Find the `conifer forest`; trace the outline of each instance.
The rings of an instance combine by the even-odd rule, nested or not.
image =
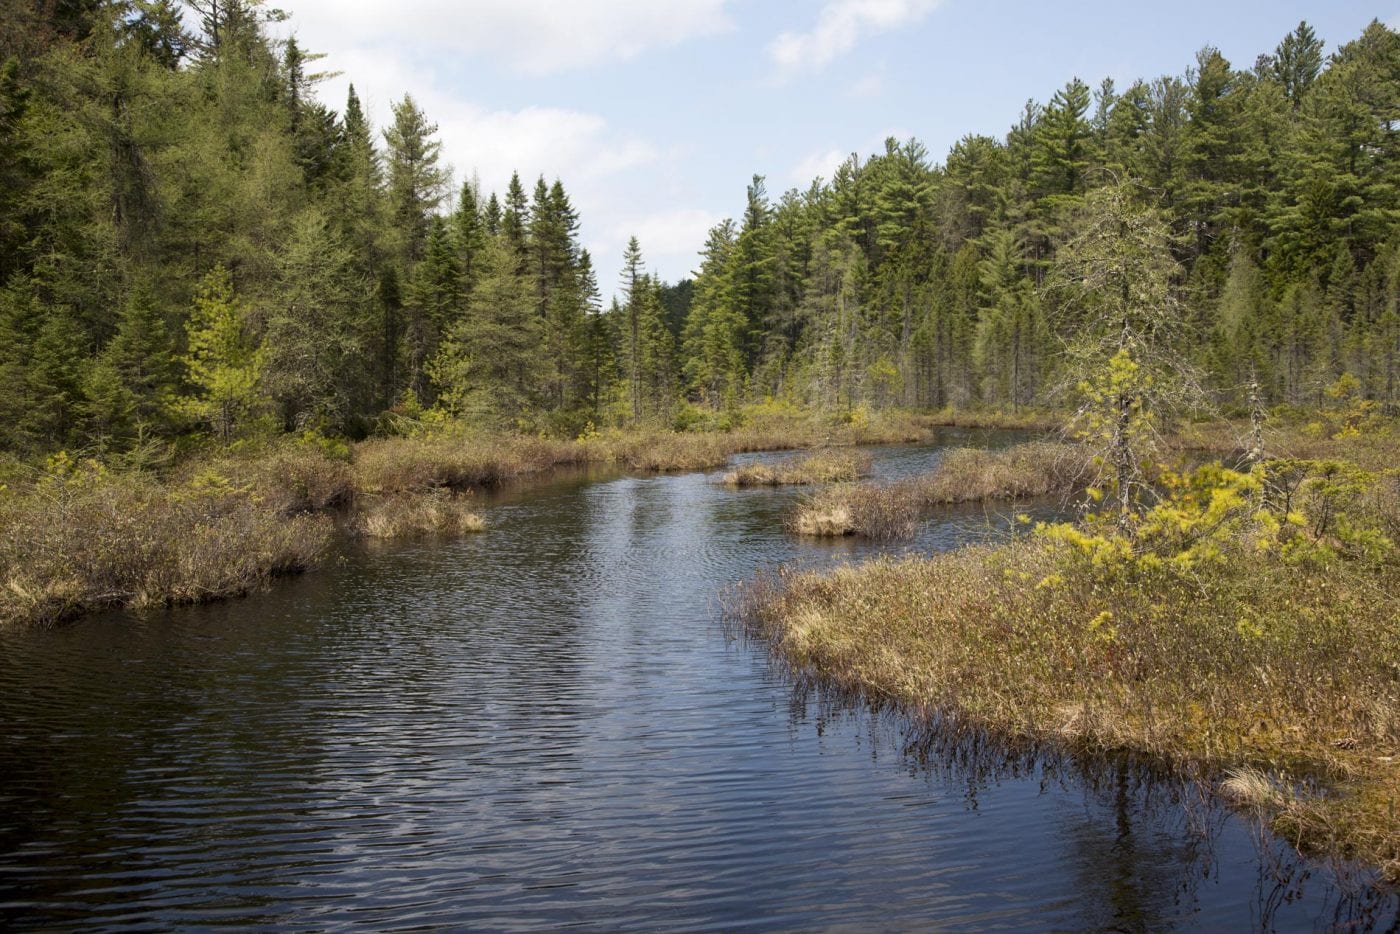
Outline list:
[[[372,126],[353,90],[338,109],[317,99],[317,54],[269,34],[270,10],[243,0],[94,0],[42,5],[6,0],[0,42],[0,419],[5,450],[25,456],[66,447],[117,451],[148,440],[312,429],[357,438],[374,434],[393,414],[433,412],[491,426],[573,436],[591,425],[684,424],[697,408],[723,411],[767,397],[827,409],[1053,407],[1064,387],[1064,341],[1078,314],[1056,285],[1062,246],[1094,222],[1093,193],[1113,186],[1128,191],[1134,217],[1163,225],[1181,332],[1178,352],[1201,372],[1208,395],[1226,410],[1243,408],[1254,385],[1267,404],[1309,405],[1340,389],[1390,407],[1400,393],[1400,35],[1377,21],[1324,57],[1322,41],[1305,22],[1251,62],[1232,62],[1206,46],[1176,74],[1037,89],[1002,137],[965,135],[945,155],[897,138],[799,190],[771,191],[761,175],[735,187],[735,216],[711,229],[691,279],[664,283],[648,272],[645,243],[631,242],[621,270],[594,268],[564,178],[452,179],[442,163],[436,125],[405,88],[389,126]]]
[[[263,0],[0,0],[0,929],[399,929],[1400,930],[1400,7],[1185,0],[1171,8],[920,0],[481,0],[395,4],[292,0],[307,26]]]

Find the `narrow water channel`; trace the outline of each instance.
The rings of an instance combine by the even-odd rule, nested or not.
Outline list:
[[[1298,860],[1242,820],[1150,782],[1082,779],[1071,771],[909,755],[897,718],[833,710],[793,692],[759,648],[726,639],[717,604],[726,588],[778,563],[846,561],[873,552],[871,545],[802,543],[781,530],[795,490],[730,491],[698,475],[572,478],[492,497],[483,505],[492,530],[479,536],[349,552],[331,567],[241,601],[134,616],[114,613],[55,629],[0,632],[0,927],[162,929],[239,923],[300,930],[352,927],[849,929],[1306,930],[1393,924],[1395,902]],[[928,551],[1004,533],[1007,510],[950,509],[905,548]],[[940,455],[938,445],[873,450],[884,477],[928,466]],[[949,433],[944,442],[1005,443],[1009,435]]]

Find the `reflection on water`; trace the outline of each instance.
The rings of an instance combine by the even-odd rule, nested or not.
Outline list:
[[[780,530],[797,490],[724,490],[702,475],[674,477],[580,477],[488,498],[488,535],[353,553],[336,566],[244,601],[145,616],[100,616],[59,630],[0,633],[0,922],[8,927],[164,928],[221,922],[300,928],[431,925],[491,927],[907,927],[1108,929],[1361,927],[1394,921],[1395,903],[1363,885],[1350,889],[1271,842],[1257,846],[1251,825],[1122,765],[1090,767],[919,742],[890,715],[832,708],[785,682],[757,647],[726,641],[715,608],[725,588],[779,562],[838,562],[873,552],[867,543],[801,543]],[[950,509],[905,549],[931,550],[998,533],[1013,509]],[[877,449],[877,471],[887,478],[931,464],[936,448]]]

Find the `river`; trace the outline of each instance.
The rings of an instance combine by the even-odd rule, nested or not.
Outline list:
[[[759,647],[728,638],[718,610],[726,590],[767,567],[847,561],[879,550],[870,544],[804,542],[782,532],[782,520],[800,490],[725,490],[709,475],[639,477],[575,475],[482,498],[487,534],[347,551],[327,568],[239,601],[138,615],[110,614],[51,629],[0,631],[0,924],[9,929],[92,928],[142,930],[237,924],[298,930],[347,928],[818,929],[1307,930],[1394,924],[1394,899],[1307,862],[1190,790],[1123,772],[998,760],[996,753],[914,755],[900,720],[795,691]],[[929,551],[1004,534],[1011,507],[947,509],[902,549]],[[888,478],[933,464],[940,446],[873,448],[878,474]],[[940,443],[1004,444],[1014,435],[947,431]]]

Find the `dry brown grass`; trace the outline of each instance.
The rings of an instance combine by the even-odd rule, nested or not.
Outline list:
[[[856,535],[873,539],[890,539],[905,538],[913,534],[921,513],[919,501],[909,494],[910,488],[904,484],[852,484],[829,488],[817,494],[801,505],[789,522],[790,528],[798,534],[819,537],[838,537]]]
[[[332,457],[315,445],[300,443],[281,443],[238,453],[200,458],[183,465],[169,481],[173,486],[191,482],[201,475],[214,475],[225,479],[230,486],[244,490],[276,512],[286,516],[335,510],[348,505],[355,496],[355,481],[347,457]]]
[[[795,485],[810,485],[840,482],[853,482],[869,474],[873,460],[868,454],[853,450],[825,450],[804,456],[772,462],[757,462],[743,465],[723,475],[720,482],[726,485],[740,487]]]
[[[1319,460],[1345,459],[1367,470],[1383,470],[1400,465],[1400,435],[1393,420],[1377,419],[1360,431],[1334,432],[1323,422],[1266,421],[1263,437],[1266,456]],[[1170,447],[1182,451],[1200,453],[1234,462],[1241,459],[1249,445],[1250,426],[1246,421],[1222,421],[1180,426],[1167,439]]]
[[[358,503],[352,526],[355,533],[363,537],[377,539],[397,539],[432,534],[451,535],[486,531],[486,524],[483,518],[471,508],[471,498],[440,490],[424,494],[396,494],[380,497],[364,497]]]
[[[723,433],[699,433],[687,434],[659,431],[628,431],[614,430],[591,436],[581,443],[587,460],[591,462],[617,465],[633,471],[660,473],[702,470],[722,466],[736,449],[734,436]]]
[[[1400,879],[1400,562],[1391,544],[1383,556],[1345,556],[1327,536],[1302,551],[1257,551],[1251,530],[1185,570],[1170,563],[1088,560],[1067,540],[1035,536],[999,546],[980,546],[930,558],[884,559],[824,574],[788,573],[751,585],[741,616],[797,673],[877,701],[895,703],[923,720],[990,733],[1011,743],[1088,753],[1128,752],[1189,774],[1222,776],[1224,794],[1244,806],[1263,810],[1279,834],[1301,847],[1365,859]],[[1298,543],[1304,533],[1285,524],[1277,534]],[[1355,519],[1377,529],[1385,518],[1369,512]]]
[[[334,528],[329,518],[304,515],[287,516],[280,508],[207,473],[182,486],[163,485],[140,475],[115,476],[83,466],[45,478],[30,488],[0,496],[0,622],[51,622],[94,610],[206,601],[245,593],[277,575],[304,570],[316,563],[328,545]]]
[[[938,411],[917,417],[921,423],[933,426],[948,427],[1035,430],[1055,430],[1067,422],[1066,413],[1047,410],[1024,409],[1014,412],[994,410],[961,409],[946,407]]]
[[[1066,494],[1083,485],[1087,455],[1075,446],[1043,441],[1023,444],[999,451],[965,448],[949,451],[932,471],[890,484],[867,483],[836,486],[821,491],[800,506],[790,523],[798,534],[827,537],[854,535],[878,539],[906,538],[932,509],[941,505]]]
[[[930,426],[923,424],[918,417],[900,413],[888,413],[852,423],[834,423],[811,416],[756,418],[744,426],[730,431],[683,433],[664,431],[613,430],[593,435],[582,442],[586,459],[593,462],[617,464],[631,470],[651,472],[675,472],[712,469],[724,465],[733,454],[824,447],[916,442],[929,438]]]
[[[356,489],[361,492],[379,494],[424,492],[439,489],[459,490],[497,485],[507,481],[565,464],[580,463],[588,459],[586,450],[577,443],[527,437],[496,435],[478,435],[452,431],[428,436],[376,439],[360,443],[354,447],[353,471]]]

